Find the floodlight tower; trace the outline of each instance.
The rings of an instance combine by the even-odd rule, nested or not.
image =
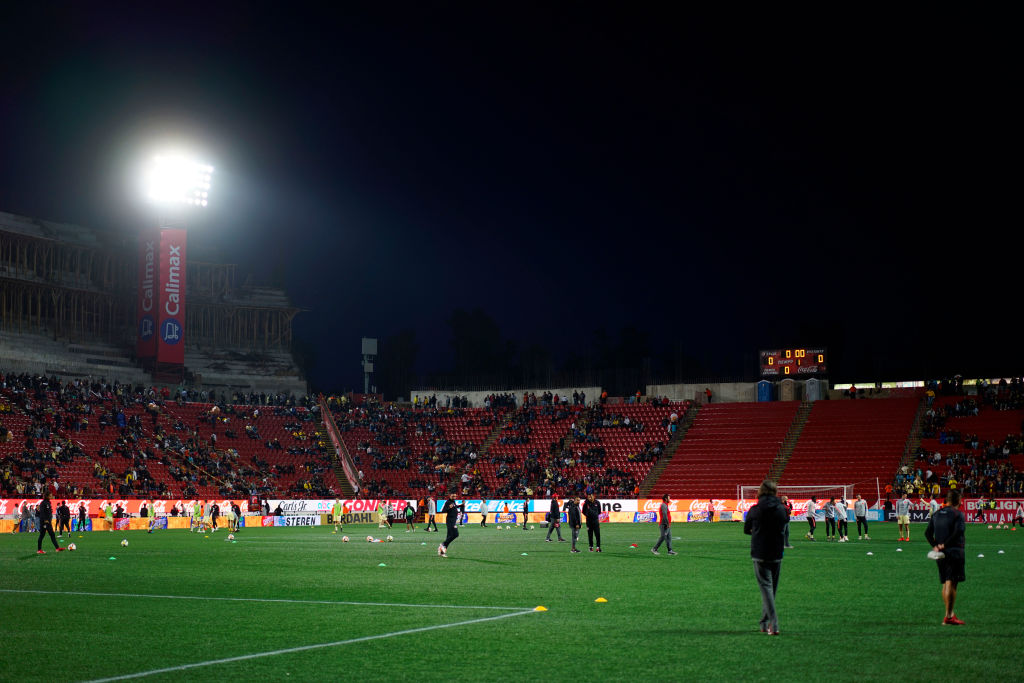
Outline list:
[[[136,355],[142,363],[161,375],[161,379],[184,379],[186,264],[186,243],[185,218],[191,211],[208,207],[213,167],[196,161],[181,153],[157,154],[147,166],[143,179],[145,196],[158,210],[157,228],[144,231],[140,238],[139,270],[138,319],[136,342]]]

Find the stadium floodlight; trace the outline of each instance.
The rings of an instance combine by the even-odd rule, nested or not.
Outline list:
[[[145,194],[152,201],[162,204],[183,204],[196,207],[206,207],[208,203],[212,176],[214,170],[212,166],[198,162],[181,155],[163,154],[154,157],[145,175]]]

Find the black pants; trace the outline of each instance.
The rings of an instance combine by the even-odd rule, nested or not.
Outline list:
[[[857,527],[858,535],[861,535],[861,530],[863,525],[863,535],[868,535],[868,526],[866,517],[857,517]]]
[[[83,531],[86,529],[87,523],[87,518],[85,517],[80,516],[79,519],[79,531]]]
[[[485,527],[486,527],[486,514],[484,514],[481,519],[480,526]]]
[[[816,526],[816,522],[814,518],[809,516],[807,519],[809,526],[809,534],[813,537],[815,530]]]
[[[587,527],[588,539],[588,544],[591,548],[595,546],[595,539],[596,541],[596,546],[600,547],[601,543],[600,536],[600,526],[599,523],[592,526],[588,523]]]
[[[67,531],[70,535],[70,525],[69,520],[63,519],[58,520],[57,532],[63,534],[64,531]]]
[[[835,519],[826,517],[826,533],[827,537],[833,537],[836,533],[836,524]]]
[[[838,522],[838,532],[840,537],[845,538],[848,534],[848,522],[844,519],[840,519]]]
[[[52,525],[51,521],[46,521],[39,524],[39,533],[37,543],[37,550],[41,550],[41,548],[44,536],[48,533],[51,540],[55,548],[59,548]]]
[[[458,528],[454,525],[448,525],[447,528],[447,533],[446,538],[442,545],[447,549],[451,543],[459,536]]]
[[[433,525],[434,531],[438,531],[435,518],[435,515],[429,515],[427,521],[426,525],[425,530],[429,531],[432,524]]]

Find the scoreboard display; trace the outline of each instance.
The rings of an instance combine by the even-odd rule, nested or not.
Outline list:
[[[827,374],[827,354],[825,348],[790,348],[774,350],[764,350],[760,352],[760,373],[762,377],[770,377],[821,376]]]

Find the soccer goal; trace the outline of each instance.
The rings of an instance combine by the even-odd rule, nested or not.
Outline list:
[[[833,497],[849,500],[853,498],[854,484],[847,485],[828,485],[806,486],[784,485],[778,486],[777,496],[787,496],[791,499],[802,500],[815,497],[819,500],[827,500]],[[737,487],[739,499],[757,500],[759,485],[741,485]]]

